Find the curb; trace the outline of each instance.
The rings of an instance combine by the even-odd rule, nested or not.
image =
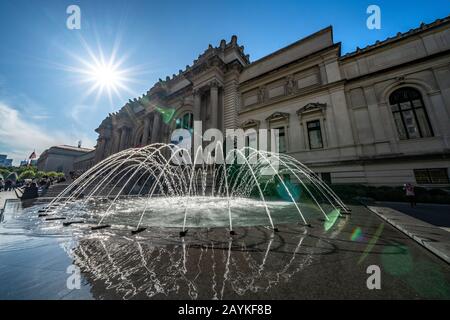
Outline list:
[[[447,263],[450,264],[450,254],[442,251],[434,246],[434,242],[429,239],[421,237],[408,230],[398,223],[387,217],[381,213],[377,212],[376,207],[366,206],[367,209],[375,214],[398,230],[405,234],[422,246]],[[386,208],[398,213],[404,215],[404,214],[396,210],[390,208]]]

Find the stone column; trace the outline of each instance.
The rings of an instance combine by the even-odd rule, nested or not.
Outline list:
[[[111,142],[111,138],[110,137],[108,138],[104,138],[104,145],[103,152],[101,156],[100,160],[102,160],[106,158],[111,154],[110,151]]]
[[[154,118],[153,123],[152,134],[151,139],[152,143],[158,143],[160,139],[160,134],[161,118],[159,113],[158,112],[154,112]]]
[[[150,120],[148,116],[146,116],[144,120],[144,127],[143,131],[142,142],[141,142],[143,146],[147,145],[148,141],[150,126]]]
[[[201,95],[199,91],[200,90],[194,90],[193,94],[194,96],[194,108],[193,113],[194,117],[194,121],[199,121],[201,120],[200,116],[201,110]]]
[[[331,90],[331,99],[334,118],[327,117],[327,119],[334,121],[336,125],[337,139],[339,146],[350,146],[354,145],[354,141],[352,131],[351,123],[343,87],[339,87],[336,89]]]
[[[125,127],[124,126],[121,130],[120,141],[119,147],[119,151],[121,151],[125,149],[126,147],[127,138],[128,134],[128,129]]]
[[[211,119],[212,119],[211,123],[211,127],[214,128],[218,129],[218,84],[215,80],[211,83],[210,90],[211,110]]]
[[[122,129],[120,127],[114,134],[113,144],[112,146],[112,150],[111,154],[116,153],[120,151],[120,142]]]
[[[443,137],[443,141],[446,149],[450,146],[450,128],[448,120],[449,116],[446,109],[445,102],[441,93],[441,91],[437,91],[428,93],[429,98],[432,104],[432,109],[430,108],[427,109],[428,116],[430,119],[431,125],[434,130],[434,135],[437,136],[441,135]]]
[[[385,128],[380,115],[380,112],[378,103],[374,88],[372,86],[364,88],[364,92],[367,103],[369,117],[371,121],[371,125],[375,138],[375,142],[378,142],[386,140]]]
[[[96,163],[100,161],[101,159],[105,158],[105,149],[106,143],[105,138],[101,137],[98,138],[97,146],[95,152],[95,161]]]

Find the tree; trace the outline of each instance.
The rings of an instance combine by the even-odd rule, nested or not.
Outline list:
[[[45,175],[46,177],[46,172],[42,171],[37,171],[35,175],[36,180],[37,179],[42,179]]]
[[[7,179],[5,178],[9,175],[10,171],[4,168],[0,168],[0,175],[4,177],[3,178]]]
[[[23,171],[19,176],[19,180],[31,179],[35,178],[35,174],[36,175],[34,170],[25,170],[27,171]]]

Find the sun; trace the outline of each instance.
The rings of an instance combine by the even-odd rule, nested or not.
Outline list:
[[[91,77],[91,80],[94,84],[102,89],[114,90],[123,85],[121,81],[120,72],[115,66],[104,64],[99,64],[101,65],[96,65],[92,67],[89,73]]]
[[[67,50],[63,50],[78,64],[66,65],[60,65],[62,69],[68,71],[75,76],[74,79],[79,83],[86,86],[81,99],[86,99],[92,95],[96,95],[94,103],[97,103],[102,97],[106,96],[109,100],[112,107],[117,99],[124,100],[122,94],[131,95],[137,95],[131,88],[132,84],[140,82],[136,77],[141,74],[148,71],[141,66],[130,66],[127,60],[129,54],[123,53],[119,57],[119,45],[116,41],[109,54],[105,54],[104,48],[99,43],[97,44],[98,50],[96,51],[91,48],[83,38],[80,38],[81,43],[85,50],[84,54],[81,50],[77,54]]]
[[[83,82],[89,83],[90,87],[87,94],[97,91],[97,97],[106,92],[111,102],[113,95],[120,97],[120,91],[130,91],[126,84],[129,80],[129,70],[121,68],[121,63],[114,60],[114,56],[107,60],[102,56],[99,58],[91,55],[91,61],[83,61],[84,67],[81,72],[84,76]]]

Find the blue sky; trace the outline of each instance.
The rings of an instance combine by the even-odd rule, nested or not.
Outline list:
[[[198,0],[168,1],[138,0],[114,1],[89,0],[83,1],[50,0],[46,1],[0,0],[0,153],[5,153],[14,158],[16,164],[35,149],[38,154],[53,144],[76,144],[78,140],[83,140],[83,146],[93,147],[97,136],[94,130],[108,113],[120,109],[127,100],[145,93],[157,80],[177,72],[195,59],[210,43],[217,47],[221,39],[229,40],[234,33],[238,36],[238,40],[253,61],[327,26],[333,25],[335,42],[341,42],[344,53],[418,26],[422,21],[428,23],[450,14],[450,0],[418,1],[302,1],[298,0],[282,1],[248,0],[206,1]],[[83,68],[81,61],[92,62],[88,49],[98,58],[102,52],[107,60],[116,47],[116,60],[121,61],[120,70],[130,70],[126,84],[127,90],[121,89],[110,100],[104,91],[100,96],[96,90],[89,94],[92,83],[83,82],[83,76],[73,70]],[[369,30],[366,26],[366,8],[373,3],[381,7],[382,30]],[[81,30],[66,29],[67,8],[72,3],[81,8]]]

